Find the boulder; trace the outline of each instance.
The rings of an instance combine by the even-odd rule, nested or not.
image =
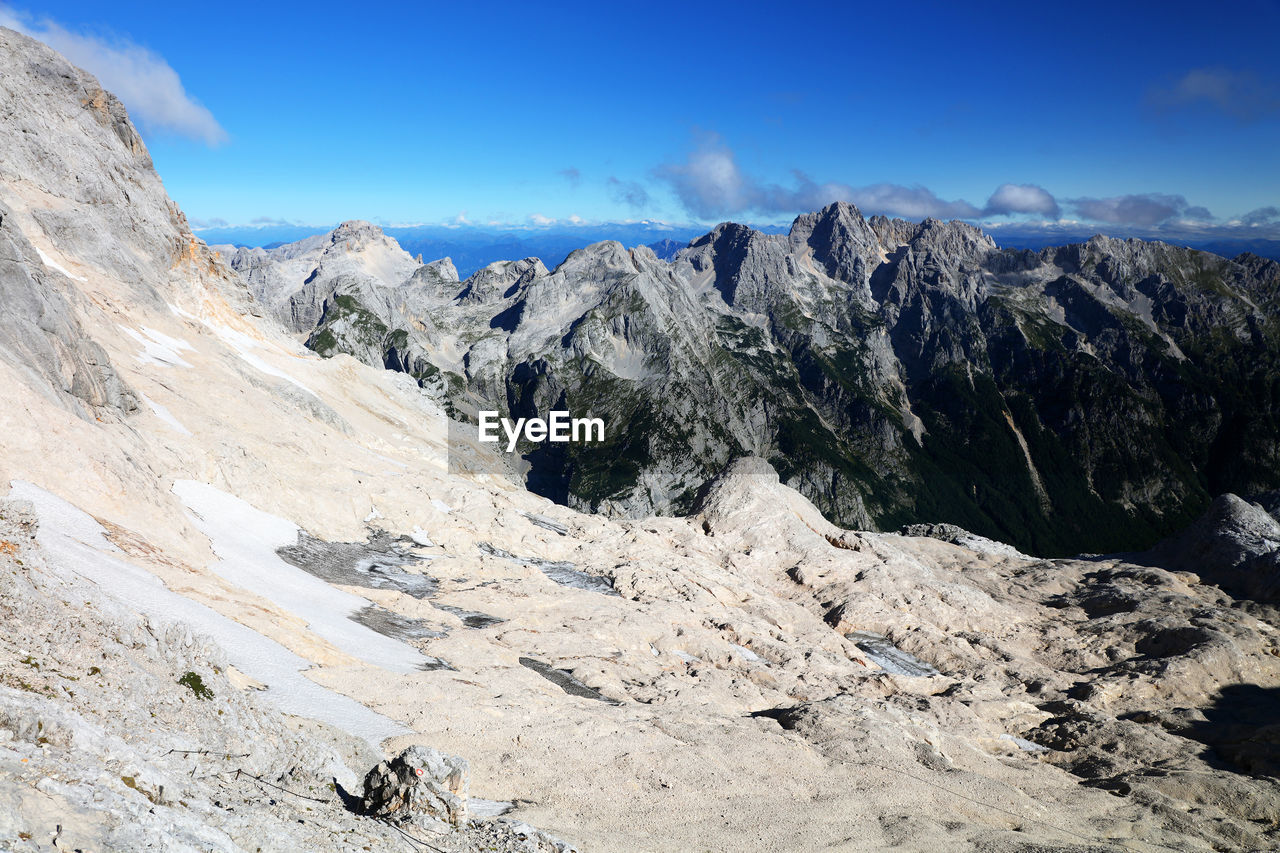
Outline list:
[[[393,818],[397,821],[416,824],[440,822],[461,828],[467,824],[467,806],[469,783],[469,765],[466,760],[426,746],[412,746],[391,760],[382,762],[369,771],[364,780],[363,811],[369,816]]]
[[[1280,523],[1260,505],[1246,501],[1233,494],[1224,494],[1216,498],[1202,516],[1182,532],[1163,540],[1149,551],[1135,557],[1133,561],[1173,570],[1193,572],[1206,582],[1216,584],[1233,596],[1265,603],[1280,603]]]

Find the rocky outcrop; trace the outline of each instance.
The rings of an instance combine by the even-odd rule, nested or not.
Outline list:
[[[103,90],[93,76],[77,68],[42,43],[0,27],[0,60],[6,72],[0,80],[0,103],[4,103],[3,132],[0,136],[0,304],[0,361],[40,394],[54,399],[86,420],[119,418],[137,410],[139,402],[96,337],[113,325],[108,318],[119,310],[96,291],[101,276],[125,283],[130,305],[168,313],[170,305],[191,306],[200,300],[201,287],[189,286],[192,273],[241,310],[253,305],[240,279],[192,235],[183,214],[168,197],[143,142],[117,99]]]
[[[119,376],[105,351],[86,333],[66,295],[67,287],[55,283],[69,274],[44,264],[38,251],[17,228],[8,208],[0,203],[0,306],[0,358],[26,378],[30,385],[87,420],[110,411],[118,417],[138,409],[138,397]]]
[[[1206,512],[1185,530],[1160,542],[1150,551],[1136,558],[1142,562],[1194,573],[1206,582],[1217,584],[1233,596],[1273,605],[1280,605],[1280,523],[1259,504],[1247,502],[1232,494],[1225,494],[1215,499]]]
[[[0,100],[5,104],[4,135],[0,143],[0,198],[25,233],[42,235],[44,252],[78,260],[76,275],[106,274],[131,285],[131,295],[139,304],[161,308],[168,301],[188,302],[193,293],[175,293],[194,271],[207,275],[225,297],[242,307],[250,304],[241,282],[218,257],[192,235],[184,214],[166,193],[145,146],[118,99],[102,89],[97,80],[43,44],[11,30],[0,28],[0,51],[6,72],[0,83]]]
[[[407,749],[393,759],[380,763],[366,774],[363,785],[362,811],[370,816],[391,818],[411,825],[442,823],[458,828],[466,826],[469,783],[469,765],[465,759],[447,755],[430,747],[415,746]]]

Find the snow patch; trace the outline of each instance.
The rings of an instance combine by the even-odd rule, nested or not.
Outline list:
[[[73,274],[53,260],[53,259],[37,246],[36,251],[45,266],[75,281],[85,282],[89,281],[86,277]]]
[[[106,538],[106,532],[96,520],[67,501],[30,483],[14,480],[10,497],[31,501],[41,521],[37,538],[48,554],[50,568],[65,578],[76,574],[95,584],[106,596],[135,611],[164,622],[180,622],[211,638],[225,651],[229,662],[244,674],[269,686],[262,694],[284,713],[320,720],[377,745],[385,739],[411,732],[405,726],[374,712],[350,698],[321,686],[302,675],[312,664],[281,645],[199,603],[171,591],[154,575],[115,556],[123,552]]]
[[[1023,738],[1005,733],[1000,735],[1000,739],[1011,742],[1020,749],[1024,751],[1035,752],[1049,752],[1048,748],[1042,745]]]
[[[171,414],[167,408],[144,395],[140,396],[157,417],[181,434],[190,436],[191,432],[179,421]]]
[[[867,631],[855,631],[845,635],[870,659],[886,672],[904,676],[923,677],[938,675],[938,670],[907,652],[898,648],[885,636]]]
[[[173,491],[194,514],[196,526],[210,539],[212,550],[221,559],[210,568],[219,576],[269,600],[306,621],[310,630],[351,656],[393,672],[408,673],[420,669],[427,659],[407,644],[382,635],[350,619],[372,603],[366,599],[338,589],[279,558],[276,549],[297,544],[299,528],[291,522],[259,510],[242,500],[207,484],[186,480],[175,481]]]
[[[145,326],[141,332],[124,326],[119,326],[127,335],[143,346],[143,351],[136,356],[140,364],[154,364],[164,367],[179,367],[188,368],[192,366],[178,354],[183,351],[195,351],[191,344],[184,340],[168,336]]]
[[[253,351],[262,346],[261,342],[248,335],[220,324],[203,321],[205,326],[211,330],[223,343],[235,351],[240,358],[261,373],[282,379],[315,396],[319,396],[310,388],[286,372],[271,365],[256,355]]]

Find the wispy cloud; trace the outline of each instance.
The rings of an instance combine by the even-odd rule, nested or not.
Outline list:
[[[704,136],[683,162],[661,165],[654,174],[669,185],[687,211],[702,220],[753,214],[796,213],[815,210],[838,200],[854,203],[866,214],[883,214],[917,221],[927,217],[996,221],[1005,218],[1022,222],[1034,219],[1049,223],[1063,219],[1064,209],[1081,221],[1135,229],[1170,227],[1214,227],[1215,218],[1206,208],[1189,203],[1183,195],[1154,193],[1060,199],[1040,185],[1006,183],[998,186],[981,207],[963,199],[946,200],[926,187],[884,183],[856,186],[836,181],[818,182],[798,170],[793,172],[794,182],[788,187],[756,180],[741,169],[730,147],[716,135]],[[1273,206],[1246,213],[1238,222],[1253,224],[1280,222],[1280,212]]]
[[[608,192],[612,200],[619,203],[624,203],[637,210],[648,206],[650,202],[650,195],[643,185],[634,181],[624,181],[612,176],[607,181]]]
[[[730,147],[716,135],[706,135],[682,163],[665,164],[655,169],[655,176],[670,185],[687,211],[703,220],[754,212],[763,214],[786,213],[816,209],[835,201],[853,202],[866,212],[919,219],[931,216],[945,218],[971,218],[980,215],[980,209],[964,200],[944,200],[925,187],[880,183],[858,187],[839,182],[818,182],[801,172],[794,171],[795,185],[788,187],[758,181],[742,172]]]
[[[1241,216],[1240,219],[1241,224],[1248,226],[1256,226],[1276,224],[1280,224],[1280,209],[1275,206],[1269,206],[1255,209]]]
[[[0,3],[0,25],[16,30],[48,44],[74,64],[94,74],[105,88],[117,96],[145,129],[171,133],[200,141],[212,146],[225,142],[229,136],[212,114],[186,91],[178,74],[163,57],[127,39],[108,39],[94,34],[74,32],[46,17],[37,17]]]
[[[1172,221],[1206,222],[1213,219],[1212,214],[1204,207],[1190,205],[1183,196],[1154,193],[1124,195],[1105,198],[1078,198],[1067,201],[1083,219],[1111,224],[1147,227],[1159,225]]]
[[[569,183],[571,187],[576,188],[581,184],[581,173],[579,169],[575,167],[567,167],[556,172]]]
[[[1209,108],[1242,122],[1250,122],[1280,114],[1280,87],[1273,81],[1265,80],[1253,71],[1221,68],[1196,68],[1166,86],[1154,88],[1149,92],[1149,104],[1158,111],[1167,112],[1199,106]]]

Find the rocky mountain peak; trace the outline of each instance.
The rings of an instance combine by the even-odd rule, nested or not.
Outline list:
[[[927,250],[946,255],[952,258],[962,258],[976,260],[982,259],[990,252],[999,251],[995,241],[977,226],[956,220],[946,222],[930,217],[923,221],[910,242],[914,250]]]
[[[468,302],[495,302],[512,295],[524,284],[536,277],[548,275],[547,270],[538,258],[527,258],[517,261],[505,261],[495,262],[478,271],[468,278],[459,299]]]
[[[334,243],[353,240],[358,241],[374,240],[385,237],[381,227],[362,220],[348,220],[338,225],[329,235],[329,242]]]
[[[879,263],[882,253],[881,240],[855,205],[838,201],[815,213],[799,216],[793,223],[789,236],[793,245],[811,247],[815,258],[824,264],[827,274],[832,278],[861,287],[865,284],[874,265]]]
[[[859,230],[860,226],[865,226],[866,221],[861,212],[854,204],[846,202],[834,202],[817,211],[799,215],[794,219],[789,233],[795,241],[804,242],[816,229],[834,230],[840,228],[849,231]]]
[[[142,139],[130,121],[122,104],[89,74],[71,64],[47,46],[12,30],[0,28],[0,102],[5,103],[4,133],[0,140],[0,200],[12,199],[15,194],[31,194],[32,204],[16,200],[11,205],[29,233],[43,233],[51,243],[97,268],[136,283],[136,298],[159,305],[156,288],[165,286],[168,278],[138,259],[160,257],[171,266],[190,256],[195,242],[184,216],[167,196]],[[84,235],[95,232],[112,235],[110,240],[91,240]],[[209,259],[201,249],[202,264]]]
[[[361,220],[350,220],[340,224],[326,236],[325,256],[329,258],[373,251],[386,255],[382,265],[386,265],[394,257],[398,263],[392,263],[387,272],[397,280],[384,282],[396,285],[413,271],[410,265],[418,263],[392,238],[384,234],[380,226]]]
[[[744,245],[756,231],[748,226],[734,222],[722,222],[706,234],[689,242],[689,248],[700,248],[706,246],[714,246],[718,254],[724,254],[726,250],[732,247]]]
[[[595,243],[571,252],[559,266],[557,270],[582,272],[593,269],[611,269],[616,270],[633,268],[632,254],[618,241],[609,240]]]
[[[458,283],[460,279],[457,269],[451,258],[445,258],[433,261],[424,265],[422,269],[425,273],[442,281]]]
[[[125,291],[119,298],[136,308],[170,314],[170,305],[182,305],[206,287],[218,290],[236,306],[249,303],[243,283],[191,234],[184,216],[168,197],[144,145],[121,103],[99,85],[98,81],[43,44],[14,31],[0,27],[0,205],[0,302],[4,307],[0,330],[0,357],[39,389],[90,422],[110,420],[137,410],[138,400],[99,341],[101,328],[115,328],[100,313],[103,300],[81,294],[80,285],[95,287],[104,279],[120,282]]]
[[[22,104],[30,108],[9,118],[20,123],[19,131],[6,139],[6,157],[0,163],[0,169],[38,161],[41,167],[27,177],[50,181],[56,189],[72,194],[77,190],[88,192],[89,188],[72,169],[73,162],[50,158],[41,129],[54,124],[71,125],[91,132],[65,140],[74,149],[90,143],[131,161],[132,166],[145,171],[152,170],[152,162],[146,147],[119,100],[103,89],[94,76],[72,65],[46,45],[13,30],[0,27],[0,52],[6,72],[0,83],[0,94],[10,103]],[[109,132],[111,140],[89,129],[90,122]]]
[[[908,243],[913,239],[920,227],[918,223],[896,218],[892,219],[882,215],[875,215],[868,220],[868,224],[876,234],[882,244],[890,251]]]

